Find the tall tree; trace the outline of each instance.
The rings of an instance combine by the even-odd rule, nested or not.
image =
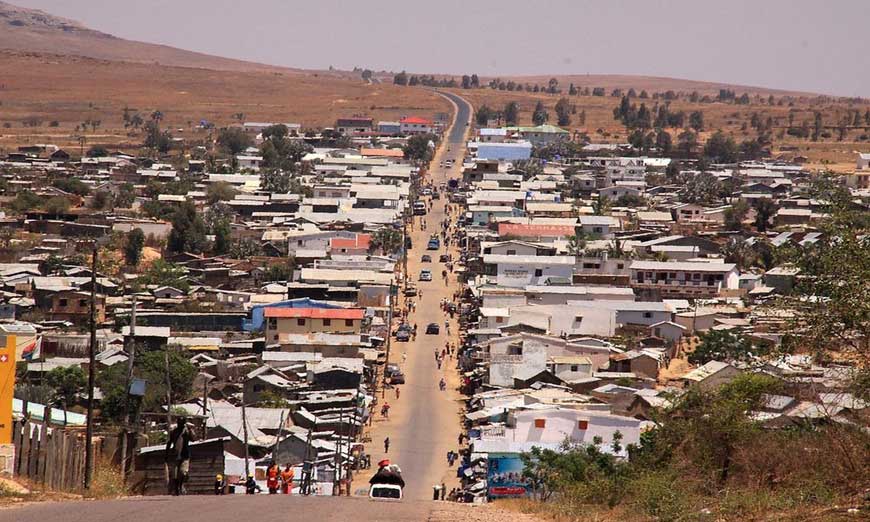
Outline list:
[[[541,101],[538,101],[533,112],[532,116],[532,120],[535,125],[542,125],[548,121],[549,115]]]
[[[519,119],[519,105],[513,101],[506,104],[503,111],[506,126],[507,125],[512,126],[517,126]]]
[[[138,228],[133,228],[127,235],[124,250],[124,255],[127,265],[136,267],[140,263],[145,240],[145,236],[142,230]]]
[[[173,252],[183,252],[200,253],[204,251],[206,247],[206,228],[203,220],[199,215],[193,203],[189,201],[185,201],[174,212],[171,220],[172,224],[172,229],[168,238],[167,245],[168,249]]]
[[[561,126],[568,126],[571,122],[571,113],[572,109],[571,104],[568,98],[562,97],[557,102],[555,106],[555,110],[557,117],[557,124]]]

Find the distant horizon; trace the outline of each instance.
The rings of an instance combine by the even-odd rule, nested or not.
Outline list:
[[[146,2],[123,0],[10,0],[11,4],[74,20],[90,28],[122,38],[170,46],[228,58],[290,68],[351,70],[358,67],[379,71],[408,71],[417,74],[453,75],[474,74],[486,77],[615,75],[655,77],[849,97],[870,97],[870,71],[865,66],[864,49],[870,49],[870,33],[865,26],[870,17],[870,1],[841,0],[835,11],[830,6],[807,0],[768,0],[760,4],[749,0],[700,7],[692,0],[664,0],[600,2],[543,0],[534,5],[516,0],[468,2],[441,0],[437,9],[395,0],[376,0],[373,5],[332,0],[298,4],[277,0],[251,0],[243,5],[227,0],[154,0]]]

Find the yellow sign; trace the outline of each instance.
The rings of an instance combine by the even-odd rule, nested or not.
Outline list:
[[[16,365],[15,361],[16,349],[16,335],[0,335],[0,444],[8,444],[12,443],[12,407],[15,379],[15,375]]]

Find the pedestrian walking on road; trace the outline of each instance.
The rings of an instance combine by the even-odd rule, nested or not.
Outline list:
[[[446,486],[443,482],[441,485],[440,492],[440,497],[441,501],[444,501],[445,500],[446,492]]]
[[[441,378],[439,385],[440,391],[445,391],[446,389],[446,380],[445,382],[444,378]],[[439,367],[440,369],[440,365],[439,363]]]
[[[176,496],[185,494],[185,483],[188,479],[191,455],[190,442],[195,439],[193,433],[187,425],[186,417],[178,417],[176,426],[169,434],[168,440],[165,449],[165,461],[169,467],[169,493]]]
[[[398,386],[395,389],[396,400],[398,400],[400,396],[400,390]]]
[[[390,440],[387,436],[384,440],[384,452],[387,453],[388,453],[390,444]]]

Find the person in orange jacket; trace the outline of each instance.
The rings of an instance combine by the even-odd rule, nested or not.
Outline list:
[[[289,464],[287,464],[282,472],[281,471],[280,477],[282,484],[282,493],[287,495],[291,494],[293,485],[294,473]]]
[[[268,469],[266,473],[267,483],[267,489],[269,490],[269,494],[277,494],[279,487],[279,481],[280,469],[276,463],[272,462]]]

